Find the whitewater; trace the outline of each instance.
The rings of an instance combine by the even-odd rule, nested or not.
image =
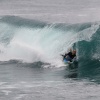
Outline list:
[[[1,28],[0,29],[1,34],[0,37],[0,52],[1,50],[0,57],[1,55],[0,61],[18,60],[24,62],[28,63],[32,63],[40,61],[41,62],[50,64],[52,67],[52,65],[56,66],[60,66],[63,64],[60,55],[66,53],[64,52],[68,52],[68,49],[73,47],[75,43],[76,47],[77,51],[78,51],[78,42],[81,41],[85,40],[86,41],[91,41],[92,37],[93,34],[94,36],[96,32],[99,28],[99,23],[95,23],[77,24],[70,25],[64,24],[51,24],[35,21],[34,21],[30,23],[30,20],[27,19],[25,23],[25,21],[26,20],[19,17],[10,16],[12,17],[5,17],[1,18],[0,23]],[[79,56],[77,52],[77,54],[78,58]],[[95,57],[95,54],[94,55]]]

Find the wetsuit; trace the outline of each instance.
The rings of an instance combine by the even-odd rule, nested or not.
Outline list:
[[[73,56],[72,52],[70,52],[66,54],[63,56],[63,59],[70,60],[68,61],[72,62],[72,60],[76,55],[75,53]]]

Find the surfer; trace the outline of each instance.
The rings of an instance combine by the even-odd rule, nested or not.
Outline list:
[[[61,56],[63,56],[63,60],[66,60],[72,62],[76,57],[76,50],[70,50],[70,52],[69,52],[64,55]]]

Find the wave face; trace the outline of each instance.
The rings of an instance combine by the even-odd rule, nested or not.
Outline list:
[[[48,63],[57,67],[58,66],[62,66],[63,64],[62,59],[60,56],[61,53],[67,52],[68,49],[72,47],[75,47],[77,50],[77,54],[79,62],[79,66],[83,66],[84,67],[79,67],[80,72],[80,76],[87,75],[89,70],[88,69],[93,70],[91,71],[92,75],[94,73],[93,68],[97,70],[98,70],[97,72],[99,73],[99,70],[98,69],[100,65],[99,61],[100,57],[100,31],[99,22],[92,23],[74,24],[73,25],[69,24],[48,24],[46,23],[33,20],[23,19],[19,17],[11,16],[5,16],[0,19],[0,61],[19,60],[20,60],[27,63],[32,63],[37,62],[39,61],[44,63]],[[90,68],[88,68],[92,66],[92,69]]]

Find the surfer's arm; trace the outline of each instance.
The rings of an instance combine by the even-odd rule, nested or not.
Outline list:
[[[69,54],[67,53],[63,54],[65,55],[61,54],[61,56],[65,57]]]
[[[72,62],[77,61],[77,57],[75,56],[72,60]]]

